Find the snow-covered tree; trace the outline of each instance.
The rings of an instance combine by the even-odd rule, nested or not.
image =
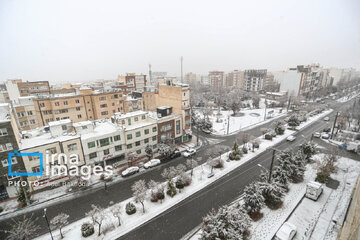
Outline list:
[[[244,211],[242,208],[239,208],[223,206],[217,212],[213,209],[208,215],[203,218],[201,238],[203,240],[212,240],[216,239],[227,240],[239,240],[243,239],[245,235],[247,235],[250,224],[250,219],[248,215]]]
[[[187,167],[191,169],[191,178],[193,174],[193,169],[198,166],[198,162],[192,158],[188,159],[187,159],[186,163]]]
[[[147,194],[147,189],[146,184],[144,180],[137,180],[132,186],[133,195],[135,202],[140,202],[143,208],[143,213],[145,213],[144,202],[146,198]]]
[[[5,232],[8,234],[7,240],[29,240],[33,238],[33,234],[37,232],[40,228],[40,227],[35,224],[36,219],[32,219],[32,216],[29,218],[24,215],[23,214],[23,218],[20,220],[12,220],[12,222],[10,230]]]
[[[308,142],[303,144],[299,146],[299,148],[305,156],[306,160],[308,160],[308,162],[315,153],[316,155],[316,145],[312,142]]]
[[[260,182],[259,185],[259,187],[263,197],[264,197],[265,201],[268,205],[269,206],[277,206],[282,202],[282,198],[284,195],[284,190],[280,185],[275,182],[267,183],[269,182]]]
[[[163,176],[161,177],[163,177],[169,181],[173,181],[171,180],[176,176],[177,176],[178,171],[177,171],[175,167],[171,166],[172,167],[166,168],[164,169],[161,175]]]
[[[161,143],[157,145],[158,149],[158,153],[163,157],[167,157],[170,156],[173,151],[173,150],[170,145],[162,143]]]
[[[153,155],[153,150],[151,146],[149,145],[147,145],[145,149],[145,152],[149,160],[152,159]]]
[[[104,211],[104,209],[99,206],[93,204],[91,205],[92,209],[84,215],[91,218],[93,225],[98,225],[98,236],[100,236],[101,232],[101,226],[106,217],[106,215]]]
[[[26,206],[30,203],[31,195],[29,189],[29,187],[27,185],[23,186],[20,184],[18,189],[17,192],[17,200],[22,206],[20,207],[24,207]]]
[[[288,121],[288,125],[291,127],[295,127],[300,125],[300,121],[297,115],[294,114],[290,116]]]
[[[50,225],[51,225],[53,229],[59,229],[61,238],[63,238],[62,228],[66,226],[68,223],[68,221],[69,215],[68,215],[64,213],[60,213],[50,220]]]
[[[280,168],[282,167],[276,166],[272,174],[272,181],[278,184],[284,188],[286,190],[288,190],[288,176],[284,169]]]
[[[260,98],[258,95],[253,95],[252,98],[252,103],[253,107],[258,109],[259,108]]]
[[[122,207],[120,203],[119,203],[117,204],[116,204],[110,207],[110,210],[113,216],[118,219],[118,226],[121,226],[121,217]]]
[[[285,131],[284,123],[281,121],[276,121],[274,125],[274,130],[277,135],[283,135]]]
[[[258,183],[254,182],[253,182],[244,188],[244,199],[243,197],[244,202],[244,207],[248,214],[252,216],[259,214],[261,209],[264,204],[265,199],[262,195],[262,193]]]

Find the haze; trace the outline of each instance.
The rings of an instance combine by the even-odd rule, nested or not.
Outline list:
[[[219,70],[230,71],[234,69],[263,68],[270,70],[283,70],[299,64],[319,63],[325,66],[348,67],[360,68],[360,1],[352,1],[208,1],[70,1],[58,0],[48,1],[42,0],[34,1],[0,0],[0,82],[10,78],[20,78],[31,81],[40,80],[47,80],[52,83],[63,82],[81,82],[99,79],[115,79],[118,74],[123,74],[127,72],[148,73],[148,64],[152,63],[152,71],[165,71],[174,76],[180,76],[180,56],[184,56],[184,72],[193,72],[205,74],[211,70]]]

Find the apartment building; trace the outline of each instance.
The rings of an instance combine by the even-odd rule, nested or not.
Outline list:
[[[191,73],[186,73],[185,76],[185,83],[192,85],[196,83],[197,81],[197,74],[190,72]]]
[[[19,97],[18,102],[16,103],[11,103],[9,104],[11,119],[12,117],[15,121],[17,126],[20,132],[23,130],[27,130],[34,129],[40,126],[38,120],[35,109],[33,100],[36,96],[29,96],[27,97]]]
[[[47,169],[51,169],[53,165],[62,165],[68,168],[74,166],[79,167],[86,164],[85,163],[80,135],[75,132],[70,119],[66,119],[58,121],[50,122],[48,127],[34,130],[24,131],[22,133],[22,138],[20,141],[19,151],[22,153],[43,153],[43,176],[29,176],[27,180],[32,188],[32,190],[36,190],[39,186],[35,183],[50,181],[54,181],[67,176],[62,172],[57,172],[58,175],[53,176],[51,173],[46,171]],[[38,173],[41,169],[39,157],[23,156],[23,161],[27,173]],[[67,162],[62,156],[58,154],[65,154]],[[54,162],[52,162],[52,156],[54,156]],[[46,161],[47,157],[48,156],[49,161]]]
[[[0,104],[0,162],[1,160],[0,169],[0,201],[11,197],[15,197],[17,192],[14,186],[9,184],[9,181],[17,181],[21,179],[17,176],[9,176],[8,173],[9,162],[8,161],[8,154],[13,151],[18,149],[18,145],[16,136],[17,132],[14,128],[17,128],[11,120],[9,111],[8,104]],[[24,172],[24,166],[23,161],[21,157],[17,156],[12,158],[11,162],[12,166],[12,172]]]
[[[225,84],[225,79],[224,72],[222,71],[210,71],[209,74],[209,79],[210,85],[214,88],[219,88],[224,86]]]
[[[10,100],[14,102],[17,102],[19,97],[28,96],[39,96],[37,97],[45,96],[49,96],[50,92],[50,86],[48,81],[44,81],[24,82],[20,79],[13,79],[11,80],[7,80],[5,84],[6,84],[7,91],[9,95]]]
[[[7,91],[5,90],[0,90],[0,103],[9,103],[10,101],[9,95]]]
[[[81,141],[84,154],[85,161],[87,165],[113,165],[120,164],[125,161],[125,152],[126,148],[123,128],[112,122],[108,120],[102,120],[98,121],[93,122],[89,121],[74,123],[73,126],[76,132],[81,135]]]
[[[123,86],[127,86],[127,90],[130,92],[133,91],[142,92],[146,90],[147,81],[146,79],[146,75],[137,75],[134,73],[126,73],[126,75],[124,76],[118,76],[118,77],[117,81]]]
[[[174,83],[169,81],[167,84],[160,84],[159,87],[158,106],[171,106],[174,114],[178,114],[182,116],[182,128],[184,132],[183,141],[184,142],[188,141],[191,136],[191,131],[190,108],[190,92],[189,85],[185,84],[178,83]]]
[[[126,156],[130,153],[136,153],[137,157],[146,156],[145,150],[146,146],[150,145],[155,152],[157,148],[158,138],[158,134],[157,121],[149,116],[149,113],[144,111],[134,111],[136,112],[126,113],[127,114],[116,113],[112,118],[112,122],[116,123],[123,128],[125,140],[126,148]]]
[[[158,98],[158,92],[153,91],[151,92],[146,92],[142,93],[143,105],[143,109],[146,111],[155,111],[158,105],[157,106]]]
[[[289,96],[298,96],[300,93],[300,85],[302,77],[302,73],[297,70],[297,68],[291,68],[285,71],[280,71],[272,72],[272,73],[274,77],[274,82],[276,82],[280,84],[280,89],[278,90],[288,92]]]
[[[305,66],[301,65],[297,66],[297,69],[301,74],[300,90],[300,94],[307,97],[313,97],[314,94],[321,89],[326,86],[327,82],[327,70],[322,68],[318,64],[314,64],[312,65]]]
[[[243,89],[243,90],[248,91],[252,91],[257,92],[263,90],[265,79],[266,79],[267,71],[266,69],[257,70],[253,69],[249,70],[245,70],[244,74]]]

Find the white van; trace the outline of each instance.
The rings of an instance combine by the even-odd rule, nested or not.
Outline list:
[[[308,183],[307,182],[306,193],[306,197],[315,201],[318,199],[321,194],[323,190],[323,185],[317,182],[312,181]]]

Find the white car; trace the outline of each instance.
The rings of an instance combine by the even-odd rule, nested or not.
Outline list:
[[[183,154],[184,157],[189,157],[196,154],[196,150],[192,148],[190,148],[186,150]]]
[[[321,134],[321,138],[324,139],[329,139],[330,137],[328,133],[324,132]]]
[[[288,222],[285,222],[282,226],[278,231],[275,236],[275,239],[278,240],[292,240],[295,235],[297,231],[297,230],[296,226]]]
[[[325,117],[324,120],[325,121],[329,121],[330,120],[329,117]]]
[[[132,175],[139,172],[139,167],[135,166],[131,167],[130,167],[126,169],[121,173],[122,177],[124,177]]]
[[[321,137],[321,134],[319,132],[315,132],[313,135],[314,137],[319,138]]]
[[[161,163],[160,159],[152,159],[150,160],[144,164],[144,168],[146,169],[157,166],[158,165]]]
[[[296,138],[295,136],[291,135],[288,137],[287,136],[287,141],[293,142]]]

